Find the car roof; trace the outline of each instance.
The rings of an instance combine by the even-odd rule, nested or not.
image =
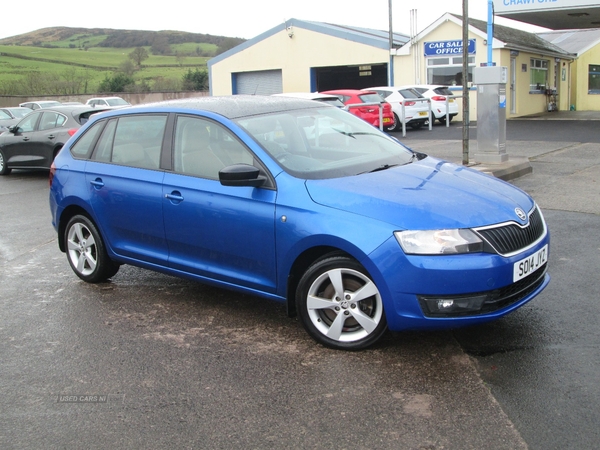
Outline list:
[[[133,106],[115,110],[108,114],[112,115],[129,114],[142,112],[161,111],[165,112],[190,110],[211,112],[232,119],[250,116],[304,109],[328,107],[327,105],[314,101],[290,97],[254,95],[234,95],[230,96],[210,96],[182,99],[170,100]]]
[[[339,89],[323,91],[323,93],[334,93],[344,95],[359,95],[367,93],[369,93],[369,91],[372,91],[372,93],[376,93],[373,91],[369,88],[370,89]]]
[[[410,85],[406,87],[419,88],[435,89],[437,88],[444,87],[448,88],[451,86],[439,85],[427,85],[418,84],[414,85]]]
[[[28,101],[21,103],[24,104],[33,103],[41,105],[42,104],[47,104],[52,103],[52,104],[61,102],[54,100],[35,100],[33,101]]]

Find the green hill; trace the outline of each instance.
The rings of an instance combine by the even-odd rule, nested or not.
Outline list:
[[[127,85],[127,91],[143,91],[186,90],[191,87],[184,82],[184,78],[206,69],[206,60],[243,42],[244,39],[176,31],[148,31],[51,27],[0,40],[0,95],[26,95],[81,94],[101,92],[107,85],[105,81],[125,74],[132,82]],[[137,48],[143,48],[148,56],[139,65],[129,55]]]

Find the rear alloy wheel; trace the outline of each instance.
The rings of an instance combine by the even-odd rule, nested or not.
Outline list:
[[[12,169],[11,169],[7,167],[3,152],[0,149],[0,176],[7,175],[11,174]]]
[[[402,126],[399,118],[394,112],[394,124],[388,127],[384,127],[385,131],[391,132],[399,130]]]
[[[77,215],[72,218],[67,225],[65,233],[66,251],[68,261],[72,269],[78,277],[87,282],[94,283],[101,282],[115,275],[119,269],[119,265],[111,260],[107,254],[104,243],[96,227],[92,221],[85,216]]]
[[[365,270],[356,260],[343,256],[331,256],[318,261],[309,268],[300,281],[297,292],[296,301],[297,309],[305,329],[318,342],[335,349],[358,350],[363,349],[375,343],[386,332],[387,326],[381,296],[377,287]]]

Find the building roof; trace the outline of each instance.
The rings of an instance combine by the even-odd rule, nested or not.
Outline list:
[[[542,38],[535,34],[521,30],[497,24],[494,24],[493,31],[493,38],[504,43],[504,48],[533,52],[538,52],[553,56],[557,56],[565,58],[574,58],[573,54]],[[477,19],[469,18],[469,25],[487,34],[487,22]],[[453,16],[462,22],[462,16],[451,14]]]
[[[542,32],[536,34],[546,40],[568,52],[573,53],[579,56],[591,48],[600,43],[600,28],[596,28],[592,29],[586,29],[566,30]]]
[[[285,31],[292,34],[295,27],[305,29],[319,33],[385,50],[389,50],[389,33],[388,31],[332,24],[320,22],[307,21],[296,19],[290,19],[265,32],[209,60],[208,65],[210,66],[216,63],[250,47],[280,32]],[[393,47],[400,47],[409,41],[409,36],[399,33],[393,33]]]

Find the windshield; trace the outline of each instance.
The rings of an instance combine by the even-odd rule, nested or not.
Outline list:
[[[359,95],[359,98],[365,103],[370,103],[381,102],[381,100],[382,100],[380,95],[374,92],[374,93],[363,94]]]
[[[236,120],[279,164],[287,172],[299,178],[314,179],[322,179],[349,176],[409,163],[412,159],[413,153],[401,144],[368,123],[348,112],[337,108],[325,107],[316,109],[287,111],[279,113],[244,118]]]
[[[402,89],[398,91],[400,92],[400,94],[406,99],[411,99],[424,98],[421,94],[416,91],[412,89]]]
[[[9,110],[13,115],[16,118],[23,118],[23,117],[31,112],[31,110],[27,108],[22,108],[24,109],[11,109]]]

